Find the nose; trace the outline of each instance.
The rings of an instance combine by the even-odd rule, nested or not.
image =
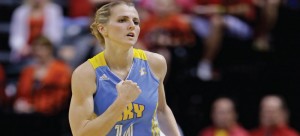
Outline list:
[[[128,27],[129,30],[134,30],[135,29],[135,25],[133,21],[130,21],[130,23]]]

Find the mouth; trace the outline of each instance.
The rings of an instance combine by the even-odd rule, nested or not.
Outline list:
[[[132,32],[131,32],[126,35],[129,37],[135,37],[135,34]]]

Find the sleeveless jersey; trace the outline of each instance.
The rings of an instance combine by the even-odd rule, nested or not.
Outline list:
[[[142,50],[137,49],[133,49],[134,56],[132,65],[129,73],[126,80],[131,80],[137,83],[140,88],[142,92],[135,101],[128,105],[119,118],[119,120],[113,127],[108,134],[108,136],[159,136],[160,131],[159,126],[157,120],[157,116],[156,111],[158,103],[158,89],[159,83],[158,79],[154,76],[150,69],[145,52]],[[116,88],[116,84],[122,80],[112,72],[108,66],[105,60],[103,51],[89,60],[95,70],[96,74],[96,83],[97,87],[94,96],[94,113],[98,116],[105,112],[108,108],[115,100],[118,94]]]

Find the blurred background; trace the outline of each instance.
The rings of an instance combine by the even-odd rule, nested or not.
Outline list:
[[[297,131],[300,131],[299,85],[300,70],[300,0],[133,0],[139,13],[141,22],[141,33],[136,47],[162,54],[166,58],[168,65],[168,72],[165,81],[166,94],[168,104],[171,108],[184,135],[189,136],[267,136],[298,136]],[[16,136],[20,135],[31,136],[39,135],[60,136],[71,136],[68,120],[68,108],[71,93],[70,86],[70,78],[72,72],[78,65],[104,49],[91,34],[89,26],[98,7],[112,0],[0,0],[0,131],[0,136]]]

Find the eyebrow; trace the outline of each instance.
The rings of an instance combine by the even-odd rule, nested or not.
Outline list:
[[[123,18],[124,17],[128,19],[129,18],[131,17],[124,15],[126,16],[120,16],[117,18]],[[132,18],[135,19],[139,20],[139,18],[137,17]]]

